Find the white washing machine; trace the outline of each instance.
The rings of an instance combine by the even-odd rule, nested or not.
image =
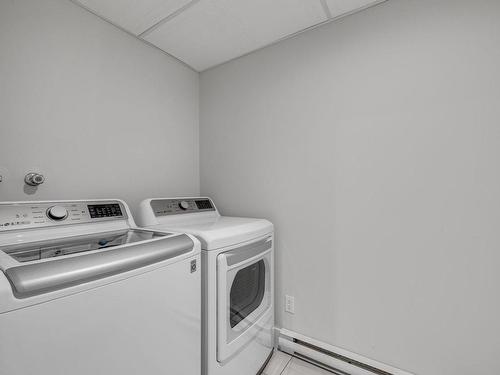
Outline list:
[[[141,225],[160,230],[170,230],[189,233],[197,237],[202,245],[202,280],[203,310],[202,375],[255,375],[263,366],[273,350],[274,302],[274,239],[273,226],[268,220],[221,216],[210,198],[162,198],[143,200],[139,212],[138,221]]]
[[[22,202],[0,203],[0,373],[7,375],[138,375],[162,375],[166,374],[199,375],[201,367],[199,343],[201,339],[201,297],[200,242],[192,236],[136,228],[127,205],[120,200],[99,200],[93,201]]]

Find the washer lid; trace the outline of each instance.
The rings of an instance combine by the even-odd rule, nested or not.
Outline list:
[[[213,250],[252,240],[270,233],[273,231],[273,224],[267,220],[263,219],[233,217],[221,216],[219,217],[206,219],[184,221],[154,226],[155,229],[189,233],[195,236],[200,240],[203,250]]]
[[[195,251],[195,242],[186,234],[167,235],[169,234],[151,232],[154,237],[150,239],[133,241],[114,247],[109,247],[100,252],[92,251],[76,256],[63,256],[58,259],[47,261],[27,261],[6,269],[4,273],[11,285],[14,295],[18,298],[26,298],[67,288],[123,273],[154,264]],[[147,232],[141,230],[140,233],[145,236]],[[140,236],[141,234],[136,233],[132,236]]]
[[[92,251],[105,250],[111,247],[121,246],[138,242],[150,240],[171,235],[170,233],[165,233],[139,229],[124,229],[120,230],[107,232],[100,232],[83,235],[23,243],[12,244],[1,248],[2,251],[21,263],[35,261],[68,255]]]

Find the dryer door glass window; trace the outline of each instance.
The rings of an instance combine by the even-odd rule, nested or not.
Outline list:
[[[265,294],[266,267],[264,261],[261,260],[238,271],[236,274],[230,290],[230,322],[231,328],[233,328],[261,305]]]

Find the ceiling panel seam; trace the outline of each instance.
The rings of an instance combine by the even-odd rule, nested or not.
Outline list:
[[[85,5],[81,3],[77,0],[68,0],[71,2],[80,8],[81,8],[111,25],[117,28],[136,39],[161,52],[165,55],[175,60],[188,68],[196,73],[200,73],[199,71],[184,61],[183,61],[171,54],[142,38],[133,33],[103,16],[89,8]]]
[[[375,7],[385,2],[390,1],[388,0],[375,0],[365,5],[340,14],[336,16],[331,15],[333,17],[329,20],[331,21],[335,21],[342,18],[349,16],[367,9],[370,8]]]
[[[329,8],[326,0],[320,0],[323,10],[329,20],[330,18],[331,20],[332,16],[331,12]]]
[[[153,25],[148,28],[137,36],[139,36],[139,38],[143,38],[162,25],[176,17],[187,10],[200,1],[201,0],[192,0],[172,13],[163,18],[159,21]]]
[[[293,38],[299,35],[309,31],[320,27],[343,18],[359,12],[363,10],[377,6],[390,0],[378,0],[364,6],[345,13],[339,15],[328,19],[319,23],[315,24],[293,33],[285,36],[272,42],[262,46],[256,49],[218,64],[209,67],[198,72],[201,73],[225,64],[239,59],[247,56],[253,53],[274,45],[286,40]]]

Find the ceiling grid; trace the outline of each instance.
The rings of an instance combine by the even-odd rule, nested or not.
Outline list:
[[[215,0],[69,0],[145,42],[156,47],[199,72],[229,61],[337,19],[388,0]]]

